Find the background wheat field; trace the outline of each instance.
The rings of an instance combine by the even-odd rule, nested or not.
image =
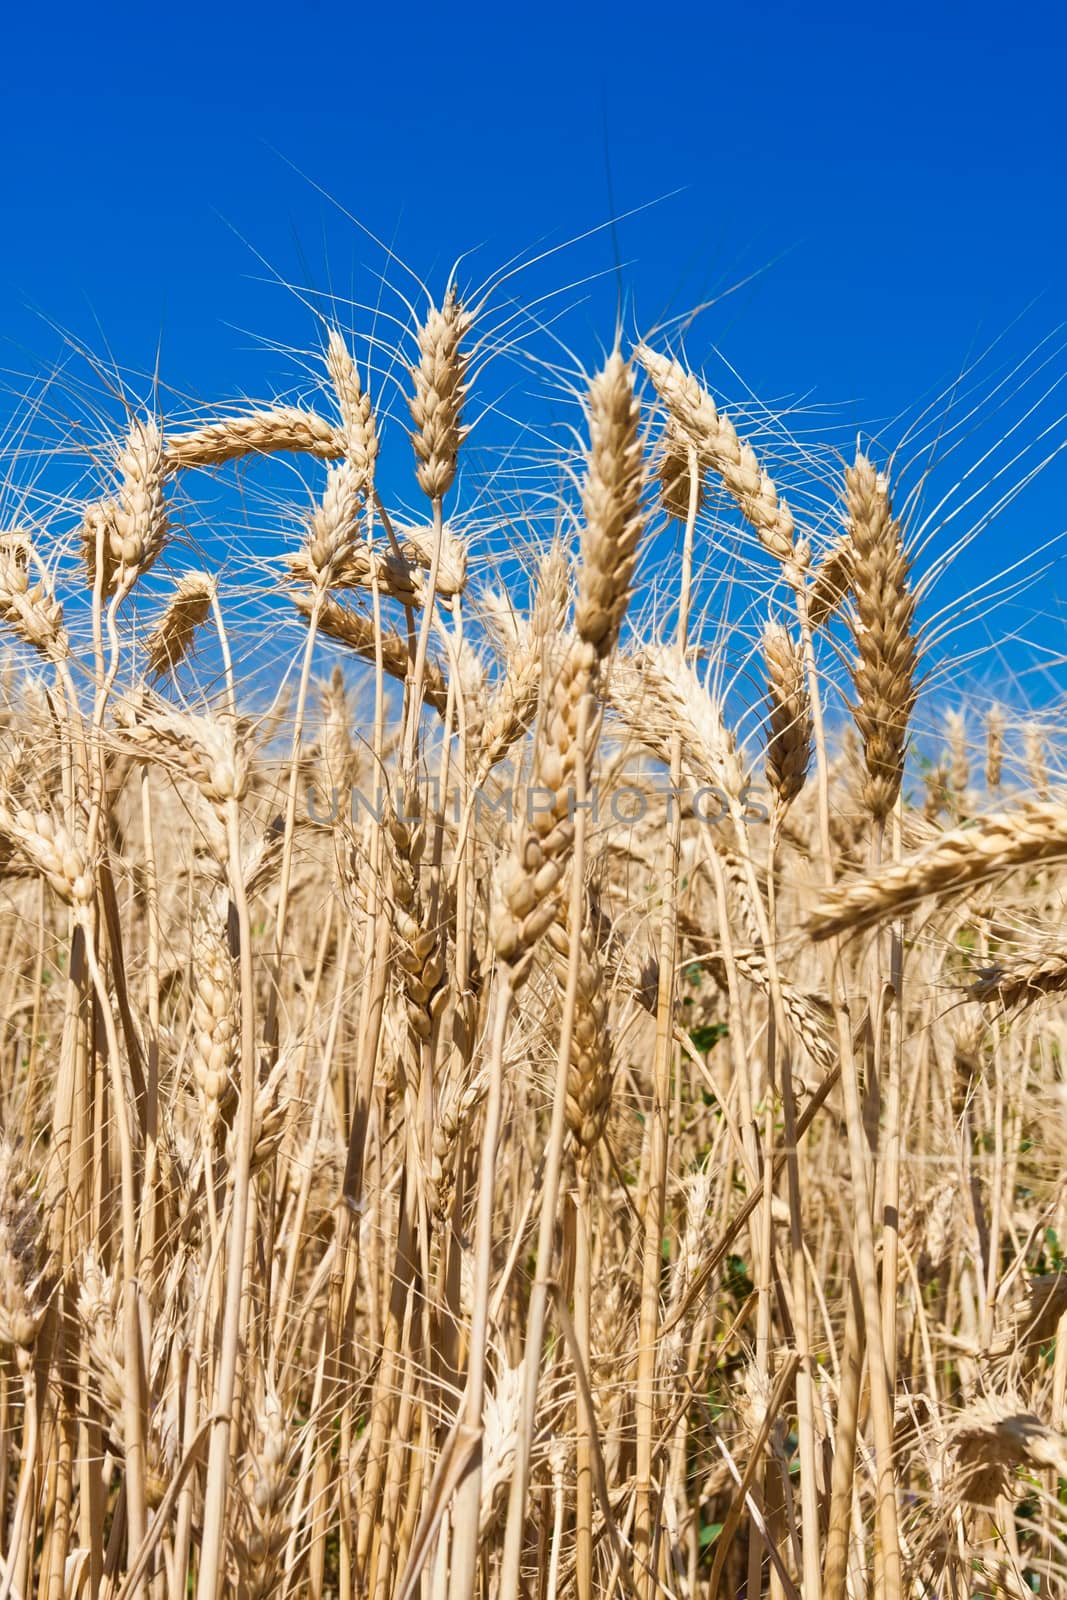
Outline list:
[[[343,1596],[343,1600],[670,1600],[1067,1595],[1067,951],[1063,934],[1067,821],[1054,710],[967,694],[945,646],[955,503],[930,486],[925,436],[820,441],[794,417],[716,394],[688,362],[683,330],[607,324],[596,364],[543,365],[567,425],[543,425],[519,393],[493,425],[512,440],[478,455],[485,375],[517,326],[505,272],[480,287],[460,270],[366,331],[318,309],[292,397],[195,406],[98,360],[84,384],[58,374],[11,434],[0,528],[0,619],[7,647],[0,698],[0,1598]],[[973,406],[934,406],[937,446],[968,445]],[[1003,441],[1033,413],[1019,377]]]

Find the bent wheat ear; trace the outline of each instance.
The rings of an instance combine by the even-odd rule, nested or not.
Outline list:
[[[824,893],[807,926],[815,941],[873,925],[928,897],[942,899],[1014,869],[1067,856],[1067,806],[1050,801],[1030,801],[1017,811],[976,818],[970,823],[940,835],[919,855]]]
[[[969,987],[971,997],[981,1002],[998,1001],[1006,1011],[1030,1004],[1045,996],[1067,991],[1067,952],[1057,948],[1036,958],[1014,960],[1009,963],[998,963],[979,970],[976,979]]]
[[[163,450],[163,469],[168,474],[181,470],[212,468],[249,455],[266,455],[280,453],[305,453],[324,459],[337,459],[346,453],[346,438],[328,422],[312,413],[291,407],[276,407],[207,423],[198,428],[168,437]]]
[[[247,792],[249,777],[249,760],[243,741],[233,720],[173,711],[161,701],[150,703],[143,700],[137,704],[115,704],[115,718],[133,744],[146,758],[183,769],[208,802],[218,810],[229,800],[241,800]]]
[[[150,675],[157,676],[173,672],[191,648],[196,631],[209,615],[215,592],[214,579],[205,573],[189,572],[179,578],[166,608],[146,639],[146,670]]]
[[[415,392],[408,403],[415,426],[412,439],[418,463],[416,477],[423,491],[431,501],[442,499],[454,481],[459,449],[466,432],[461,423],[461,411],[466,392],[465,376],[466,360],[459,346],[473,323],[470,314],[464,310],[453,287],[439,310],[433,306],[418,333],[419,363],[411,369]]]
[[[320,604],[317,627],[321,634],[343,644],[363,659],[374,665],[377,657],[376,638],[380,640],[383,669],[386,674],[401,682],[405,681],[411,663],[407,641],[398,634],[386,632],[377,635],[371,618],[327,596]],[[422,698],[442,716],[447,705],[447,688],[443,672],[436,662],[427,661]],[[290,599],[305,622],[309,622],[314,603],[311,597],[302,591],[292,590]]]
[[[896,802],[903,774],[909,720],[917,697],[915,675],[918,653],[913,627],[916,600],[909,585],[910,563],[904,549],[900,526],[893,518],[886,486],[869,460],[860,452],[853,467],[846,469],[846,491],[853,548],[852,587],[857,609],[853,629],[858,657],[851,671],[858,703],[851,708],[863,742],[868,777],[863,798],[875,822],[882,823]]]
[[[0,840],[6,840],[13,852],[18,852],[30,867],[44,878],[63,902],[82,912],[92,900],[94,889],[93,867],[81,845],[64,824],[46,810],[24,808],[10,810],[0,792]]]
[[[636,348],[636,356],[646,371],[660,399],[686,439],[697,450],[699,461],[715,470],[767,550],[782,562],[792,562],[794,555],[794,518],[785,500],[780,498],[772,480],[761,468],[753,449],[739,438],[731,421],[719,412],[715,402],[680,364],[642,344]]]

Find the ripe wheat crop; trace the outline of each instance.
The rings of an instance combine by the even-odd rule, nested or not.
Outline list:
[[[954,705],[924,787],[913,759],[925,681],[924,553],[891,460],[872,442],[842,461],[784,447],[785,430],[754,430],[661,340],[619,341],[573,392],[574,426],[504,488],[476,463],[478,381],[497,338],[485,298],[450,283],[388,354],[325,325],[304,398],[188,415],[137,403],[62,486],[0,499],[0,620],[8,652],[0,686],[0,1600],[339,1596],[344,1600],[670,1600],[1067,1595],[1067,961],[1063,937],[1067,796],[1056,792],[1054,728]],[[189,509],[261,475],[288,541],[282,560],[255,559],[227,523],[190,556]],[[713,610],[726,571],[756,620],[727,630]],[[247,671],[249,637],[269,631],[271,663]]]

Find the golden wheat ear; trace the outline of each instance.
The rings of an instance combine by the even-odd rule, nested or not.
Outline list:
[[[846,493],[853,553],[851,584],[856,609],[852,630],[858,656],[851,671],[857,699],[852,711],[863,742],[867,776],[863,797],[875,823],[883,823],[896,801],[903,775],[909,723],[917,696],[916,675],[918,651],[914,628],[915,598],[909,582],[910,568],[899,523],[893,518],[887,484],[861,452],[846,473]]]
[[[169,601],[145,641],[146,670],[150,676],[161,676],[173,673],[191,649],[197,632],[209,616],[215,595],[215,580],[206,573],[190,572],[181,576],[175,584]]]
[[[409,404],[414,426],[412,440],[418,464],[416,474],[421,489],[432,502],[442,500],[454,481],[460,447],[466,431],[462,424],[462,408],[466,393],[466,357],[460,347],[474,320],[463,307],[453,287],[440,308],[432,307],[417,334],[420,359],[410,370],[415,390]]]
[[[768,552],[784,563],[794,562],[794,518],[786,501],[780,497],[772,479],[762,468],[751,445],[740,439],[732,422],[720,412],[713,399],[681,364],[640,344],[634,354],[647,373],[658,396],[680,434],[693,447],[702,466],[715,471]]]
[[[788,807],[803,789],[812,755],[812,718],[806,677],[801,649],[787,629],[778,623],[770,622],[764,630],[763,645],[769,715],[766,760],[767,777],[782,809]]]

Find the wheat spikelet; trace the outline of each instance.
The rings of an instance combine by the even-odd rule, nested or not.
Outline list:
[[[43,1210],[31,1170],[24,1153],[4,1134],[0,1134],[0,1346],[13,1347],[20,1368],[29,1362],[48,1308],[52,1285],[52,1265]]]
[[[815,940],[866,927],[928,897],[943,899],[1010,870],[1067,855],[1067,807],[1052,801],[1028,801],[1016,811],[977,818],[969,824],[941,834],[917,856],[825,893],[807,926]]]
[[[588,397],[590,441],[583,495],[584,521],[575,622],[579,638],[593,644],[602,659],[613,650],[627,606],[644,521],[641,509],[642,457],[639,433],[640,413],[629,366],[616,349],[591,384]]]
[[[833,543],[812,573],[808,594],[808,619],[813,628],[821,625],[831,617],[849,590],[855,554],[850,534],[846,531]]]
[[[1030,1004],[1045,996],[1067,990],[1067,952],[1056,949],[1030,959],[1017,959],[1008,963],[999,963],[980,969],[976,979],[968,988],[972,998],[983,1002],[997,1000],[1006,1011]]]
[[[48,811],[21,809],[11,813],[0,798],[0,836],[6,836],[11,846],[19,851],[31,868],[45,879],[62,901],[84,914],[93,898],[94,884],[92,868],[83,850],[62,822],[57,821]]]
[[[0,534],[0,618],[11,626],[20,638],[47,660],[59,663],[69,654],[69,641],[64,627],[62,606],[55,598],[50,579],[39,559],[29,537],[19,530]]]
[[[987,714],[986,723],[986,785],[991,790],[999,789],[1001,783],[1005,724],[1004,713],[999,706],[994,705]]]
[[[215,593],[215,580],[206,573],[188,572],[178,579],[166,608],[145,640],[146,670],[150,675],[159,676],[174,672],[191,648],[195,633],[210,613]]]
[[[473,321],[451,288],[441,308],[432,307],[418,333],[420,360],[411,370],[415,392],[408,403],[415,426],[412,439],[418,463],[416,477],[424,493],[433,501],[442,499],[454,481],[459,449],[466,432],[461,423],[462,404],[466,393],[465,375],[466,359],[459,348]]]
[[[372,619],[327,597],[320,604],[318,625],[320,633],[341,643],[372,665],[376,659],[376,634]],[[384,632],[379,636],[384,672],[402,683],[409,671],[410,659],[407,640],[397,634]],[[447,701],[447,689],[443,673],[435,662],[427,662],[422,695],[427,703],[443,716]],[[312,598],[299,590],[292,590],[289,597],[304,621],[309,620],[313,607]]]
[[[551,640],[563,629],[567,603],[567,564],[561,545],[554,544],[540,562],[535,598],[529,620],[516,616],[500,596],[486,595],[487,618],[501,637],[505,656],[504,669],[488,705],[481,731],[477,768],[480,782],[527,731],[536,715],[546,654]]]
[[[218,808],[231,800],[241,800],[247,791],[249,772],[247,752],[233,720],[175,711],[142,698],[140,703],[116,704],[115,718],[138,751],[160,763],[184,770],[212,806]]]
[[[164,486],[165,472],[162,437],[158,425],[151,420],[132,422],[125,442],[118,454],[117,465],[121,477],[114,508],[110,518],[111,550],[117,584],[125,589],[150,570],[162,551],[168,531]]]
[[[313,413],[290,407],[276,407],[207,423],[190,431],[168,436],[163,451],[163,469],[168,474],[181,470],[215,467],[246,456],[282,453],[305,453],[324,459],[335,460],[346,453],[347,436]]]
[[[740,440],[731,421],[719,412],[713,400],[681,365],[643,345],[639,345],[635,353],[652,382],[660,399],[689,443],[696,449],[700,461],[715,470],[768,551],[782,562],[792,562],[794,555],[794,520],[786,501],[780,499],[772,479],[762,470],[751,446]]]
[[[1031,721],[1024,727],[1024,758],[1028,784],[1033,793],[1040,799],[1048,798],[1048,773],[1044,732],[1038,723]]]
[[[602,1135],[610,1106],[613,1070],[608,994],[596,939],[595,909],[586,896],[581,926],[578,930],[578,976],[575,1018],[572,1032],[566,1102],[567,1125],[576,1141],[585,1152],[591,1152]],[[556,981],[561,992],[566,992],[571,946],[575,935],[567,906],[547,930],[546,938],[553,951]]]
[[[763,633],[763,651],[768,687],[769,722],[766,764],[767,777],[783,809],[789,806],[803,788],[812,752],[812,722],[803,659],[797,643],[781,624],[769,622]]]
[[[198,1091],[205,1137],[213,1140],[221,1110],[231,1106],[236,1092],[237,1012],[237,972],[229,938],[225,905],[214,899],[200,909],[194,921],[191,944],[192,1008],[190,1022],[192,1049],[192,1068]]]
[[[915,676],[917,649],[913,628],[915,601],[908,582],[910,564],[903,547],[899,525],[893,519],[887,490],[870,461],[859,452],[854,465],[846,470],[846,488],[853,548],[852,587],[857,610],[853,630],[858,657],[851,671],[857,702],[852,711],[862,738],[868,777],[864,789],[864,802],[876,822],[882,823],[894,805],[902,778],[909,720],[916,700]]]
[[[687,436],[673,416],[668,415],[663,436],[658,470],[661,505],[668,516],[684,523],[688,519],[692,487],[690,454],[692,447]],[[705,498],[703,473],[698,457],[697,466],[698,478],[696,496],[696,512],[698,516],[703,507]]]
[[[326,358],[328,371],[333,383],[341,416],[347,457],[358,477],[365,494],[372,486],[379,445],[370,397],[363,392],[356,365],[337,330],[330,330]]]

